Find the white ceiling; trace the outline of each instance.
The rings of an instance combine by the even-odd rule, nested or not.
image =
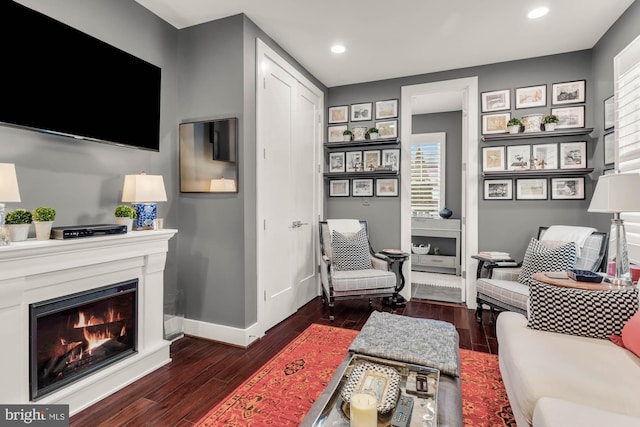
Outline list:
[[[598,40],[634,0],[354,0],[135,0],[140,4],[179,29],[240,13],[244,13],[321,82],[330,87],[434,72],[592,48]],[[526,15],[530,9],[541,4],[550,8],[548,15],[538,20],[529,20]],[[345,44],[347,51],[341,55],[330,53],[330,46],[337,42]]]

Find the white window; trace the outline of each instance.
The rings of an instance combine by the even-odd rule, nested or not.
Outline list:
[[[640,173],[640,37],[638,37],[614,58],[615,114],[616,168],[621,172],[631,172]],[[629,260],[633,263],[640,263],[640,212],[638,213],[625,213],[621,215],[625,222],[629,255]],[[630,197],[639,197],[640,189],[630,189]]]
[[[425,133],[411,135],[411,202],[412,216],[437,216],[439,211],[445,206],[445,167],[446,133]]]

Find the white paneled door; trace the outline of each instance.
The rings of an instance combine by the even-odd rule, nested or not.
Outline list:
[[[321,134],[320,127],[323,98],[320,91],[300,76],[281,58],[258,40],[257,134],[258,270],[258,321],[263,332],[291,315],[300,307],[318,294],[316,263],[318,213],[320,212],[320,180],[319,153],[321,149]]]

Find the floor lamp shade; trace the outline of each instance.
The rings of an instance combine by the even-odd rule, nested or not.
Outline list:
[[[640,198],[635,194],[640,187],[640,174],[634,173],[626,174],[612,174],[600,176],[595,189],[588,211],[599,213],[613,213],[614,217],[611,223],[607,261],[607,275],[612,282],[619,285],[631,283],[630,277],[628,252],[624,222],[620,217],[620,213],[627,212],[640,212]]]
[[[126,175],[124,181],[122,193],[122,202],[132,203],[136,209],[137,215],[133,228],[136,230],[147,229],[152,229],[154,220],[157,216],[157,202],[167,201],[166,193],[162,175],[148,175],[144,172],[136,175]]]

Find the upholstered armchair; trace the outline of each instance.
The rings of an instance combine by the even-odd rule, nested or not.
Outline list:
[[[479,322],[482,317],[483,305],[489,306],[493,317],[496,311],[512,311],[527,315],[527,306],[529,298],[529,283],[531,274],[542,269],[562,270],[567,264],[571,268],[594,271],[601,271],[603,267],[608,240],[608,233],[600,232],[584,227],[553,226],[555,227],[539,227],[537,239],[532,239],[525,255],[525,260],[514,267],[501,268],[497,263],[489,263],[486,267],[486,277],[482,277],[479,270],[476,283],[477,299],[476,317]],[[562,259],[563,245],[571,242],[571,237],[566,240],[557,238],[556,230],[567,231],[574,236],[582,234],[589,237],[574,240],[573,258],[570,264],[567,259]],[[544,238],[549,229],[553,235],[553,240]],[[541,249],[537,251],[531,251],[534,246]]]
[[[370,306],[373,298],[381,298],[388,297],[391,302],[391,309],[394,313],[398,295],[397,284],[397,276],[391,269],[391,260],[383,254],[374,252],[369,241],[369,234],[367,222],[359,220],[329,220],[319,222],[322,290],[323,303],[329,303],[329,320],[334,321],[334,305],[337,300],[356,299],[368,298]]]

